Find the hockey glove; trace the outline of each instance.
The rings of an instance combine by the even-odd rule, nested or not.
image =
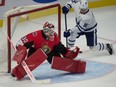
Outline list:
[[[67,14],[69,12],[69,8],[65,6],[63,6],[62,9],[63,14]]]
[[[67,53],[63,55],[65,57],[71,59],[75,59],[78,55],[80,48],[79,49],[76,45],[76,47],[73,47],[69,49],[67,49]]]
[[[27,50],[25,46],[19,45],[18,44],[17,50],[14,55],[13,58],[14,62],[15,61],[19,64],[24,60],[25,60],[27,54]]]
[[[74,3],[77,3],[79,1],[77,0],[70,0]]]
[[[71,30],[70,29],[66,31],[64,31],[64,37],[69,37],[71,34]]]

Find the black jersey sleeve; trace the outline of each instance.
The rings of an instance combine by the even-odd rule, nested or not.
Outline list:
[[[34,41],[30,41],[32,42],[28,42],[23,45],[28,49],[32,47],[34,43]]]

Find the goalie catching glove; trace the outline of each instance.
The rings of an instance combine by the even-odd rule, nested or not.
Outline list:
[[[69,49],[67,49],[67,53],[63,55],[65,57],[71,59],[75,59],[78,55],[80,48],[79,49],[76,45],[75,47],[73,47]]]

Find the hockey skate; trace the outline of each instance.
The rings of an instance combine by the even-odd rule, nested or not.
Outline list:
[[[107,43],[106,46],[106,48],[110,55],[114,54],[113,53],[113,49],[111,44]]]

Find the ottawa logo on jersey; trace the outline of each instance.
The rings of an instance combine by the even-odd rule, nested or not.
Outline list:
[[[46,44],[48,43],[43,43],[42,48],[42,49],[47,55],[50,51],[50,49],[48,45]]]

